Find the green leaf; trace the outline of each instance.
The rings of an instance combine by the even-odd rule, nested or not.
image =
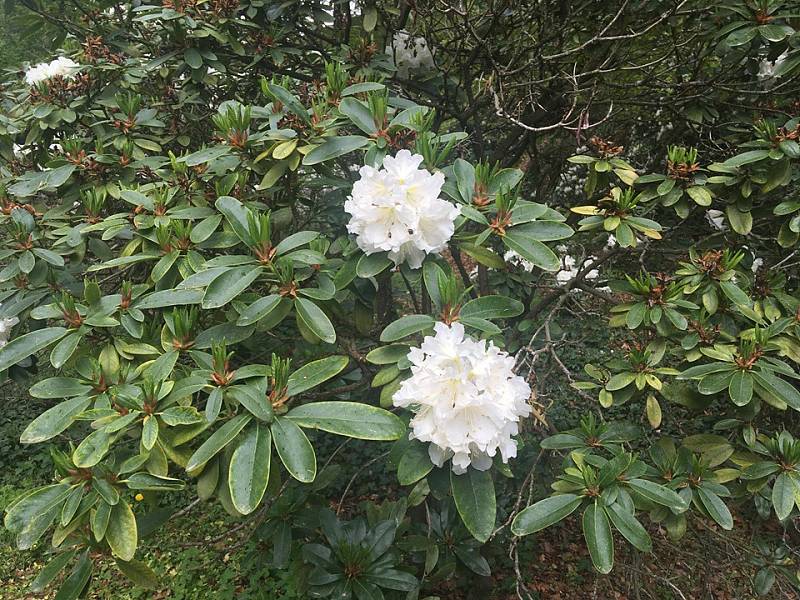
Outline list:
[[[349,358],[345,356],[330,356],[304,365],[289,376],[287,394],[290,396],[294,396],[314,387],[338,375],[349,363]]]
[[[514,535],[523,536],[542,530],[564,519],[574,512],[582,504],[582,498],[574,494],[565,494],[549,497],[539,501],[523,510],[516,516],[511,525],[511,530]]]
[[[544,270],[552,272],[558,271],[561,265],[560,261],[553,251],[541,242],[530,238],[523,233],[515,232],[515,227],[506,233],[503,237],[503,241],[508,248],[514,251],[526,260]]]
[[[712,519],[724,529],[730,531],[733,527],[733,518],[728,508],[718,495],[706,489],[702,485],[694,489],[694,493],[702,505],[708,512]]]
[[[311,483],[316,477],[316,458],[313,447],[299,426],[289,419],[276,417],[271,426],[271,431],[274,445],[282,462],[291,476],[303,483]]]
[[[466,318],[496,319],[503,318],[512,318],[524,313],[525,307],[523,303],[508,297],[497,295],[489,295],[473,299],[464,304],[460,312],[460,316]]]
[[[769,372],[763,370],[759,372],[751,372],[756,383],[769,393],[783,401],[789,406],[795,410],[800,411],[800,392],[791,384]]]
[[[397,416],[390,412],[380,408],[356,402],[330,401],[326,402],[315,402],[296,407],[287,414],[288,418],[301,427],[318,429],[324,431],[359,439],[383,441],[389,441],[399,439],[406,431],[404,424]]]
[[[67,377],[53,377],[36,382],[29,390],[29,394],[36,398],[43,398],[47,399],[58,398],[67,398],[81,395],[91,391],[91,386],[85,384],[76,379]]]
[[[33,331],[13,339],[0,349],[0,372],[41,350],[63,337],[69,331],[65,328],[61,327],[51,327]]]
[[[204,290],[196,289],[172,289],[154,292],[143,297],[135,303],[135,307],[142,310],[169,307],[183,305],[200,304],[204,295]]]
[[[124,561],[117,558],[116,564],[120,571],[137,586],[146,589],[157,589],[159,586],[158,578],[152,569],[143,562],[138,560]]]
[[[597,499],[587,507],[583,514],[582,525],[585,538],[593,564],[600,573],[607,574],[612,570],[614,561],[614,550],[612,533],[609,521],[605,511]]]
[[[475,192],[475,168],[468,162],[458,157],[453,164],[453,170],[456,177],[459,194],[466,205],[471,206],[473,196]]]
[[[52,438],[66,430],[72,423],[77,415],[84,411],[92,403],[90,398],[80,397],[64,401],[42,413],[27,426],[20,436],[20,442],[24,444],[38,443]]]
[[[138,542],[137,526],[135,517],[129,504],[125,501],[121,501],[111,508],[111,514],[106,531],[105,537],[114,555],[124,561],[131,561],[134,556]]]
[[[261,267],[246,266],[228,270],[222,273],[212,281],[206,290],[202,300],[202,309],[218,308],[224,306],[244,291],[258,278],[261,273]]]
[[[312,301],[304,298],[296,298],[294,305],[298,316],[306,327],[318,337],[325,342],[332,343],[336,342],[336,333],[333,326],[325,313]]]
[[[269,83],[267,87],[270,93],[286,107],[290,111],[302,119],[306,123],[310,122],[308,112],[298,98],[280,85]]]
[[[752,163],[757,162],[766,158],[769,156],[769,151],[765,150],[751,150],[735,156],[725,161],[723,164],[729,167],[737,167]]]
[[[787,518],[800,497],[800,487],[795,479],[787,472],[783,472],[778,475],[773,485],[772,494],[772,502],[777,516],[779,520],[783,520]]]
[[[249,210],[238,200],[230,196],[221,196],[215,203],[216,208],[224,215],[226,220],[240,240],[247,245],[251,244],[248,219]]]
[[[373,116],[368,108],[363,102],[351,97],[347,97],[342,99],[339,105],[339,111],[346,116],[360,129],[366,134],[371,136],[377,132]]]
[[[77,600],[85,589],[91,576],[92,570],[92,562],[87,551],[82,554],[76,565],[70,575],[65,579],[53,600]]]
[[[709,191],[705,187],[699,186],[691,186],[686,189],[687,194],[694,200],[696,204],[706,207],[711,205],[712,201],[712,197]]]
[[[531,240],[541,241],[540,242],[561,240],[566,239],[572,236],[574,232],[571,227],[564,223],[551,220],[541,220],[515,226],[507,232],[516,236],[524,236]]]
[[[148,415],[144,417],[141,442],[145,450],[150,451],[154,446],[158,439],[158,421],[154,416]]]
[[[228,145],[224,145],[220,144],[199,150],[179,159],[179,162],[183,162],[190,167],[210,162],[227,155],[231,152],[232,147]]]
[[[359,277],[364,278],[372,277],[382,272],[391,266],[393,262],[386,253],[382,252],[368,255],[364,254],[359,260],[356,267],[356,273]]]
[[[186,466],[186,471],[192,471],[204,465],[233,440],[246,425],[251,421],[252,417],[247,414],[239,414],[227,422],[211,435],[194,453],[189,459]]]
[[[324,162],[365,147],[369,139],[362,136],[339,136],[331,138],[305,155],[302,161],[303,165],[308,166],[315,165]]]
[[[411,443],[406,449],[399,462],[397,472],[398,480],[401,485],[410,485],[415,483],[427,475],[433,468],[433,464],[430,459],[428,449],[426,444],[418,443]]]
[[[273,418],[273,411],[272,406],[265,394],[253,386],[233,386],[228,388],[226,396],[232,398],[238,402],[259,420],[269,423]]]
[[[111,441],[109,434],[103,430],[96,430],[87,436],[78,446],[73,453],[72,458],[76,467],[83,468],[87,468],[92,467],[99,463],[109,450]]]
[[[146,472],[138,472],[131,475],[125,482],[128,488],[133,490],[168,491],[180,490],[185,488],[185,482],[180,479],[164,476],[156,475]]]
[[[614,526],[634,547],[643,552],[650,552],[652,549],[652,541],[648,533],[638,520],[624,507],[620,503],[615,503],[605,507],[606,512],[611,521]]]
[[[750,299],[737,285],[730,281],[722,281],[718,283],[726,297],[736,305],[745,306],[750,306]]]
[[[450,478],[452,491],[456,507],[466,528],[479,542],[483,543],[487,541],[494,528],[496,516],[496,502],[494,486],[490,471],[478,471],[470,466],[464,475],[457,475],[451,471]]]
[[[732,377],[729,384],[728,389],[731,400],[738,406],[744,406],[750,403],[753,393],[753,378],[747,371],[739,370]]]
[[[382,332],[380,336],[380,341],[385,342],[393,342],[427,329],[432,328],[435,323],[435,319],[428,315],[421,315],[408,315],[400,318],[389,324]]]
[[[746,235],[750,233],[753,223],[752,213],[749,211],[740,211],[733,205],[728,205],[726,208],[726,215],[731,226],[734,231],[742,235]]]
[[[685,501],[674,491],[664,486],[642,479],[635,478],[628,481],[628,484],[632,490],[649,500],[657,504],[662,505],[680,512],[685,511],[688,507]]]
[[[187,65],[193,69],[197,69],[201,67],[203,63],[203,59],[199,51],[195,48],[187,48],[184,53],[184,59]]]
[[[42,593],[46,588],[75,556],[76,551],[72,550],[59,554],[54,558],[41,570],[28,589],[33,593]]]
[[[148,366],[146,373],[147,377],[153,382],[158,383],[167,379],[171,374],[179,357],[179,352],[176,350],[172,350],[160,356]]]
[[[245,431],[231,457],[228,478],[228,482],[231,499],[237,511],[243,514],[248,514],[254,511],[259,505],[266,491],[270,472],[271,442],[271,434],[268,426],[255,422]]]
[[[276,309],[280,305],[290,303],[290,300],[277,294],[272,294],[268,296],[260,298],[254,302],[239,314],[240,315],[236,325],[245,326],[258,322]]]

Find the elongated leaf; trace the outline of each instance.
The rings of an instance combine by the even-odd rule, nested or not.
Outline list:
[[[652,541],[646,530],[636,518],[622,506],[617,502],[606,507],[606,512],[614,526],[623,536],[629,542],[637,549],[644,552],[650,552],[652,549]]]
[[[258,278],[261,273],[261,267],[246,266],[228,270],[213,280],[208,287],[202,301],[202,308],[206,309],[222,307],[228,303],[244,291]]]
[[[564,519],[574,512],[582,504],[582,498],[574,494],[564,494],[543,499],[526,508],[517,515],[511,524],[511,530],[514,535],[523,536],[542,530]]]
[[[332,343],[336,341],[336,333],[333,326],[325,313],[312,301],[304,298],[296,298],[294,307],[297,312],[298,316],[306,326],[311,331],[324,342]]]
[[[314,480],[316,473],[316,457],[312,446],[308,439],[299,427],[292,420],[284,418],[275,418],[271,428],[273,442],[280,458],[289,473],[300,482],[309,483]]]
[[[233,440],[252,418],[249,414],[241,414],[234,417],[211,435],[195,452],[189,459],[186,466],[186,471],[192,471],[204,465]]]
[[[391,342],[399,340],[416,333],[431,328],[435,324],[435,320],[430,315],[408,315],[400,318],[389,324],[381,333],[380,338],[381,342]]]
[[[800,495],[800,485],[798,485],[798,481],[787,472],[782,472],[776,479],[773,485],[772,496],[772,502],[777,516],[779,520],[786,519],[790,514]]]
[[[708,512],[712,519],[724,529],[730,531],[733,527],[733,518],[728,508],[718,495],[701,486],[694,489],[694,493],[702,505]]]
[[[29,424],[20,436],[20,442],[25,444],[38,443],[49,439],[61,433],[71,425],[75,417],[86,409],[91,402],[90,398],[80,397],[64,401],[41,414]]]
[[[381,408],[355,402],[328,401],[330,402],[314,402],[294,408],[287,414],[288,418],[302,427],[318,429],[332,433],[360,439],[370,440],[389,441],[398,439],[405,433],[406,429],[401,420],[392,413]]]
[[[0,349],[0,371],[2,371],[48,346],[61,338],[66,334],[68,330],[62,327],[51,327],[33,331],[13,339]]]
[[[228,480],[229,489],[232,501],[236,509],[243,514],[249,514],[258,507],[266,491],[270,472],[271,440],[271,434],[268,426],[255,422],[245,431],[231,457]]]
[[[553,272],[558,271],[561,265],[560,261],[553,251],[540,241],[531,238],[523,233],[515,233],[512,228],[503,238],[505,245],[510,249],[514,251],[522,257],[543,270]]]
[[[134,556],[138,542],[137,526],[135,517],[129,504],[125,501],[121,501],[111,508],[111,515],[106,530],[105,537],[114,555],[124,561],[131,561]]]
[[[687,505],[681,497],[674,491],[664,486],[643,479],[633,478],[628,483],[630,488],[644,497],[656,503],[678,511],[683,511],[687,509]]]
[[[54,600],[75,600],[80,597],[88,582],[91,576],[92,570],[92,562],[87,551],[82,554],[70,575],[65,579],[55,597]]]
[[[433,464],[430,459],[426,444],[416,443],[411,443],[403,454],[399,462],[397,472],[398,480],[401,485],[410,485],[415,483],[427,475],[433,468]]]
[[[496,295],[490,295],[473,299],[467,302],[461,309],[460,316],[466,318],[496,319],[503,318],[511,318],[522,314],[525,308],[523,303],[508,297]]]
[[[479,471],[469,466],[466,473],[462,475],[457,475],[451,471],[450,481],[456,507],[468,531],[481,543],[487,541],[494,528],[496,516],[496,502],[494,484],[489,471]]]
[[[156,575],[151,568],[141,561],[136,560],[126,561],[117,559],[116,564],[120,571],[137,586],[144,589],[157,589],[160,585]]]
[[[367,144],[368,138],[361,136],[338,136],[332,138],[310,151],[303,159],[302,164],[308,166],[318,164],[332,159],[362,148]]]
[[[584,535],[593,564],[600,573],[607,574],[612,570],[614,561],[614,549],[612,533],[609,521],[605,511],[600,501],[596,500],[584,510],[582,523]]]
[[[323,383],[339,374],[349,363],[349,358],[345,356],[330,356],[304,365],[289,376],[287,390],[288,396],[294,396]]]

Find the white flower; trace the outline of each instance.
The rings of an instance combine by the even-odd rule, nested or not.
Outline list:
[[[49,63],[41,63],[28,69],[25,75],[25,80],[28,85],[32,86],[56,76],[60,76],[68,79],[74,77],[76,70],[81,66],[69,58],[63,57],[59,57]]]
[[[484,340],[476,341],[465,335],[463,325],[436,323],[434,336],[426,336],[420,348],[412,348],[408,355],[411,365],[412,376],[404,381],[393,397],[394,406],[410,408],[415,414],[411,421],[410,438],[430,443],[428,450],[432,462],[441,467],[447,459],[452,458],[452,469],[457,474],[464,473],[469,465],[478,470],[488,470],[498,449],[504,462],[516,456],[517,447],[513,438],[518,432],[520,419],[531,413],[528,401],[531,391],[526,381],[513,372],[514,358]]]
[[[578,275],[579,269],[575,258],[569,255],[564,255],[562,259],[562,268],[556,274],[556,280],[559,285],[564,285],[573,279]],[[584,275],[584,280],[591,280],[599,278],[599,271],[596,269],[592,269]],[[586,262],[591,262],[596,260],[596,257],[591,255],[587,257]]]
[[[612,248],[617,245],[617,241],[615,236],[613,234],[609,234],[608,239],[606,245],[607,248]]]
[[[508,250],[503,257],[505,261],[513,265],[517,266],[521,268],[527,272],[532,272],[534,269],[534,265],[530,262],[519,255],[519,254],[512,250]]]
[[[761,80],[766,88],[771,88],[775,83],[775,77],[774,72],[786,59],[788,55],[788,51],[784,51],[781,55],[779,55],[773,63],[766,58],[762,59],[759,64],[759,70],[757,74],[758,79]]]
[[[392,41],[392,45],[386,47],[385,52],[393,56],[397,70],[398,75],[403,79],[407,79],[411,70],[422,68],[433,68],[434,64],[433,55],[425,39],[421,37],[411,38],[408,33],[402,31],[395,33]]]
[[[755,273],[763,266],[764,262],[763,258],[758,257],[753,260],[751,267],[752,272]]]
[[[444,249],[454,232],[454,222],[460,211],[458,207],[438,197],[445,179],[441,172],[433,174],[419,167],[424,158],[419,155],[413,155],[407,150],[400,150],[395,157],[386,156],[381,170],[366,165],[359,170],[360,178],[353,186],[352,194],[345,203],[344,210],[351,215],[347,230],[356,235],[357,245],[368,255],[386,250],[397,266],[406,260],[411,268],[419,268],[426,254],[437,253]]]
[[[707,222],[715,229],[719,231],[726,231],[727,227],[725,224],[725,219],[724,214],[722,211],[714,209],[708,209],[705,214]]]
[[[20,320],[16,317],[12,317],[8,318],[0,318],[0,348],[5,346],[9,340],[11,330]]]

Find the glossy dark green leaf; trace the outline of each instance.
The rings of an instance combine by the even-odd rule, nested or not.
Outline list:
[[[276,417],[272,423],[271,430],[274,445],[282,462],[291,476],[303,483],[310,483],[316,477],[316,458],[313,447],[299,426],[289,419]]]
[[[564,519],[574,512],[582,504],[582,498],[574,494],[564,494],[545,498],[522,510],[514,519],[511,526],[511,530],[514,535],[523,536],[542,530]]]
[[[489,471],[478,471],[470,466],[463,475],[457,475],[451,471],[450,479],[453,496],[458,512],[466,528],[478,541],[482,543],[488,540],[494,528],[496,517],[496,502],[494,484]]]
[[[237,510],[243,514],[248,514],[254,511],[259,505],[266,491],[270,472],[271,446],[271,434],[268,425],[253,422],[239,437],[239,441],[231,457],[229,471],[228,482],[231,499]]]

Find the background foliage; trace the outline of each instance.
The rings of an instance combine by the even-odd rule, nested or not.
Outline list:
[[[0,354],[5,394],[3,458],[13,476],[0,487],[8,542],[31,552],[3,576],[70,599],[120,583],[116,569],[135,583],[131,597],[170,586],[176,596],[196,597],[210,584],[221,597],[322,597],[341,592],[362,598],[478,595],[548,597],[615,585],[590,573],[622,572],[639,595],[655,585],[667,597],[796,595],[800,491],[798,239],[800,235],[799,6],[790,2],[392,2],[230,2],[226,0],[115,4],[77,1],[66,7],[28,2],[12,6],[14,31],[35,33],[35,43],[0,49],[7,71],[0,101],[0,224],[3,228],[0,317],[20,319]],[[534,389],[517,460],[457,476],[431,464],[421,443],[407,441],[408,414],[392,409],[391,397],[408,373],[406,354],[438,320],[457,321],[517,356],[517,370]],[[462,209],[449,249],[417,270],[394,268],[384,254],[365,256],[347,235],[342,207],[363,164],[375,165],[404,147],[424,156],[426,168],[446,174],[443,194]],[[25,65],[69,55],[81,69],[31,86],[24,81]],[[702,565],[708,556],[721,557],[697,577],[669,574],[665,556]],[[423,38],[432,56],[414,57],[400,41]],[[552,588],[539,583],[548,563],[560,565]]]

